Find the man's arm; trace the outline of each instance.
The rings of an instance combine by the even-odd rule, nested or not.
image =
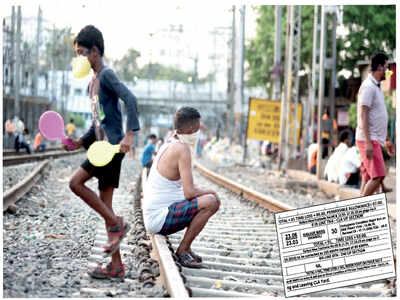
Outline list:
[[[177,150],[178,162],[178,166],[179,172],[183,187],[184,193],[185,198],[189,200],[206,194],[212,194],[216,195],[216,192],[212,190],[200,188],[195,186],[193,182],[193,178],[191,164],[191,155],[189,147],[185,145],[181,144]]]
[[[362,131],[364,135],[365,139],[366,147],[366,153],[367,159],[371,160],[373,156],[373,148],[370,137],[369,130],[369,107],[362,104],[361,109],[361,119]]]
[[[126,109],[127,113],[127,118],[126,135],[120,143],[121,147],[121,152],[124,153],[129,152],[130,148],[134,138],[134,131],[140,130],[140,127],[138,119],[137,107],[137,103],[136,98],[126,86],[117,78],[115,74],[111,69],[104,70],[104,84],[120,98],[125,104]]]

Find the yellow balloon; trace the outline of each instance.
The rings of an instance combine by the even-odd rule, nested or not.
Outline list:
[[[89,75],[91,67],[90,63],[86,56],[77,56],[79,57],[74,57],[72,61],[72,71],[75,78],[83,78]]]
[[[393,72],[392,71],[388,69],[388,70],[385,71],[385,79],[388,79],[392,76]]]
[[[120,146],[119,144],[115,145],[113,145],[106,141],[95,141],[89,148],[87,154],[88,159],[91,164],[97,167],[102,167],[106,165],[111,162],[113,158],[116,153],[120,152]]]

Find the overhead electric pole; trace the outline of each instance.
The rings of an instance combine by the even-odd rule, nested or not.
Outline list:
[[[15,54],[15,94],[14,111],[15,115],[21,118],[20,113],[20,91],[21,69],[21,24],[22,20],[21,10],[21,6],[18,6],[17,15],[17,24],[16,41],[15,45],[16,49]]]
[[[331,80],[329,93],[330,103],[330,119],[333,121],[335,118],[335,96],[336,74],[336,38],[337,18],[336,9],[333,9],[332,16],[332,54],[331,63],[332,61],[331,70]],[[336,136],[334,136],[334,129],[331,125],[330,130],[331,141],[336,143],[337,144]]]
[[[285,81],[284,88],[285,92],[284,99],[284,103],[281,103],[281,129],[280,133],[281,137],[280,149],[283,155],[278,157],[283,160],[283,163],[279,163],[279,168],[283,167],[284,169],[288,167],[289,158],[294,158],[297,150],[297,130],[300,126],[298,118],[299,78],[301,47],[301,6],[289,6],[287,10],[287,27],[286,40],[285,63]],[[290,120],[292,116],[292,122]]]
[[[16,19],[15,12],[15,6],[12,6],[11,24],[10,37],[11,44],[10,53],[10,73],[11,93],[13,95],[15,95],[15,17]]]
[[[289,56],[289,41],[290,33],[289,35],[290,29],[290,17],[291,11],[287,5],[286,14],[286,44],[285,49],[284,72],[284,76],[283,95],[281,99],[280,124],[280,138],[278,152],[278,168],[279,170],[287,168],[287,162],[286,158],[288,149],[287,150],[286,128],[287,124],[286,120],[287,102],[287,94],[288,90],[287,88],[288,84]]]
[[[32,92],[33,96],[38,96],[38,88],[39,68],[39,60],[40,52],[39,54],[40,48],[41,32],[42,12],[40,7],[39,5],[38,12],[37,24],[36,41],[35,62],[33,76],[33,87]]]
[[[321,164],[322,153],[321,140],[322,118],[323,108],[324,110],[325,86],[325,74],[324,67],[325,69],[326,46],[326,19],[325,8],[323,5],[321,8],[321,17],[320,50],[319,76],[318,111],[318,130],[317,141],[318,145],[317,162],[317,170],[316,174],[318,179],[322,179],[322,172],[323,172]]]
[[[233,116],[234,114],[235,92],[235,70],[236,56],[235,58],[236,50],[236,28],[235,13],[236,9],[234,4],[232,7],[232,26],[231,49],[231,63],[230,61],[231,69],[230,76],[229,81],[230,79],[229,92],[229,103],[227,119],[228,126],[228,134],[231,140],[233,140],[234,134],[234,120]]]
[[[319,50],[318,46],[320,43],[319,39],[320,35],[319,15],[319,6],[315,4],[314,9],[314,17],[313,40],[312,64],[312,74],[310,92],[309,96],[311,119],[311,125],[308,142],[307,146],[312,143],[313,143],[314,139],[315,109],[315,104],[317,85],[319,77],[319,71],[317,67],[319,60]]]
[[[237,45],[238,49],[238,54],[239,56],[237,60],[237,64],[238,70],[236,78],[237,87],[235,95],[235,139],[237,143],[241,143],[242,141],[243,128],[242,124],[242,118],[244,98],[244,88],[243,84],[244,70],[244,51],[245,29],[245,6],[243,5],[239,10],[240,14],[239,33],[239,37]]]
[[[280,80],[281,60],[281,37],[282,33],[281,33],[282,11],[282,7],[276,4],[275,9],[275,29],[274,52],[274,77],[275,75],[274,84],[274,89],[273,96],[274,100],[280,100],[281,98]]]

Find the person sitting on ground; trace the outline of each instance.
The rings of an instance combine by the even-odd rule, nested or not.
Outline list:
[[[46,148],[46,143],[43,137],[40,132],[38,132],[35,137],[34,142],[34,151],[37,152],[44,152]]]
[[[202,268],[202,259],[191,250],[191,244],[201,231],[211,216],[217,212],[221,203],[216,192],[208,188],[199,187],[193,183],[192,164],[192,154],[195,150],[201,116],[196,109],[189,107],[182,107],[176,113],[174,119],[175,132],[162,146],[154,160],[145,188],[143,210],[144,222],[146,230],[151,233],[158,233],[164,235],[169,235],[188,227],[177,249],[176,254],[182,266],[194,268]]]
[[[338,165],[339,183],[342,184],[354,186],[359,187],[360,183],[360,173],[361,159],[359,149],[354,145],[346,151]]]
[[[307,155],[307,167],[310,173],[312,174],[316,174],[317,157],[318,149],[318,145],[316,142],[316,140],[314,140],[314,144],[313,142],[308,148]]]
[[[147,170],[147,174],[149,174],[150,169],[152,165],[153,159],[153,154],[156,154],[155,145],[157,141],[157,136],[154,134],[150,134],[148,137],[148,142],[143,152],[142,157],[142,166]]]
[[[15,149],[17,153],[18,153],[21,148],[27,149],[26,150],[29,155],[30,153],[31,155],[31,150],[28,142],[29,130],[26,128],[25,128],[22,133],[18,133],[15,140]]]
[[[351,139],[349,132],[346,130],[340,133],[340,143],[329,158],[324,172],[324,178],[325,178],[330,182],[338,182],[339,180],[339,173],[340,163],[344,155],[351,145],[350,143]]]

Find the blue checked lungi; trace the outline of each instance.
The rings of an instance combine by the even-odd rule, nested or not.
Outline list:
[[[198,206],[198,202],[197,198],[190,200],[184,200],[173,204],[168,207],[169,211],[163,226],[159,234],[166,235],[172,234],[181,230],[188,226],[193,218],[197,213],[199,211]]]

